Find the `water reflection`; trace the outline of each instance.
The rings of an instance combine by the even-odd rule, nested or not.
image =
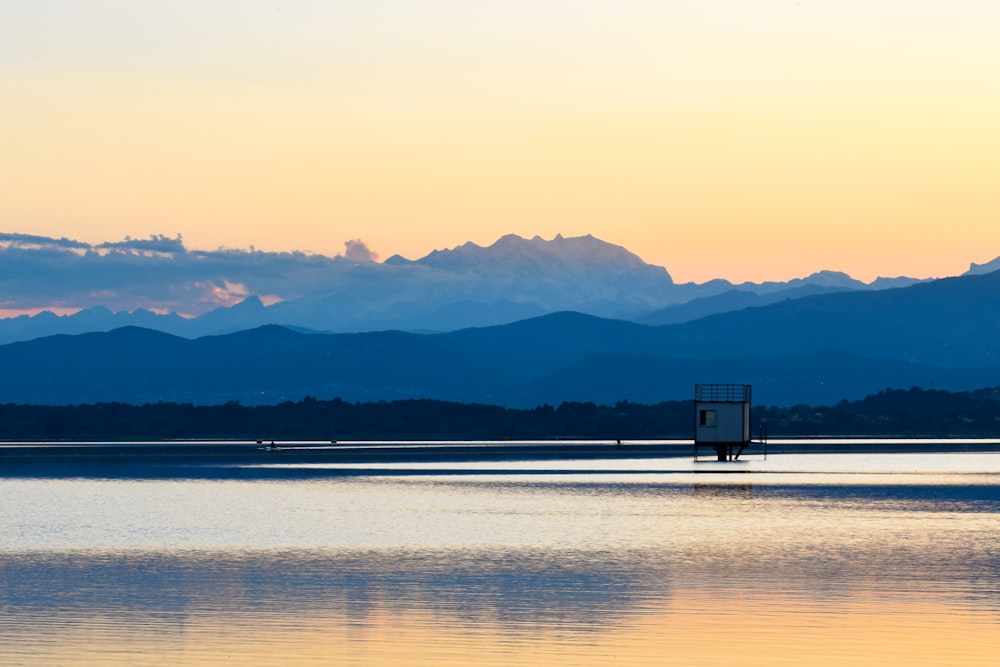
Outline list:
[[[739,484],[725,484],[695,483],[693,486],[693,492],[695,496],[708,497],[737,498],[750,499],[753,495],[753,485],[749,483]]]
[[[753,475],[630,472],[624,465],[605,462],[559,475],[473,470],[468,474],[351,475],[250,479],[5,478],[0,489],[0,665],[358,664],[635,664],[849,664],[994,664],[1000,638],[1000,458],[971,470],[927,469],[927,461],[900,459],[901,474],[839,459],[836,472],[787,468]]]
[[[74,616],[96,608],[112,614],[149,613],[184,615],[209,608],[259,612],[262,618],[292,614],[308,615],[335,609],[358,621],[392,610],[396,614],[419,609],[450,618],[449,624],[505,624],[514,629],[549,625],[584,630],[605,630],[635,609],[669,596],[669,573],[663,571],[663,563],[655,563],[655,570],[635,576],[648,561],[628,562],[623,554],[464,552],[416,553],[371,551],[335,555],[313,552],[225,554],[7,554],[3,560],[4,599],[8,609],[20,613]]]
[[[715,564],[729,560],[703,561],[704,553],[672,562],[641,553],[624,560],[620,554],[426,554],[369,552],[336,556],[313,553],[244,554],[236,558],[218,554],[122,554],[5,555],[3,570],[3,624],[0,628],[0,655],[7,664],[41,665],[196,664],[467,664],[471,658],[494,664],[604,664],[613,657],[628,664],[731,664],[841,664],[859,661],[916,664],[991,664],[1000,635],[997,596],[973,605],[948,577],[927,578],[926,572],[911,573],[912,587],[901,587],[900,563],[888,565],[896,581],[861,571],[844,559],[817,581],[815,564],[796,575],[793,567],[764,575],[767,570],[719,572]],[[982,573],[985,580],[996,582],[996,570]]]

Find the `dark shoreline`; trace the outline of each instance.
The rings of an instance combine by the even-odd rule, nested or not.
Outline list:
[[[258,438],[285,441],[376,440],[523,441],[561,439],[685,439],[693,436],[695,404],[690,400],[670,400],[648,405],[621,401],[611,405],[574,402],[518,408],[430,399],[402,399],[384,402],[351,403],[337,398],[322,400],[308,397],[272,405],[242,405],[236,402],[208,405],[181,404],[168,402],[140,405],[115,402],[73,405],[0,404],[0,437],[11,442],[52,441],[189,441],[200,440],[252,442]],[[832,406],[754,406],[751,411],[751,435],[775,438],[904,438],[987,438],[1000,436],[1000,387],[961,392],[887,389],[853,402],[844,400]]]

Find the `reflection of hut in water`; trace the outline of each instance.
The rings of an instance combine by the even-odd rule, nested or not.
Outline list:
[[[695,389],[695,421],[694,456],[698,460],[700,448],[708,446],[714,451],[718,461],[736,461],[751,442],[750,434],[751,384],[696,384]]]

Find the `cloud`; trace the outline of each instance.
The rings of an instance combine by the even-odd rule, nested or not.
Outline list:
[[[222,305],[229,305],[253,293],[269,304],[298,298],[327,289],[358,264],[344,258],[302,253],[273,253],[254,250],[220,249],[213,251],[186,250],[179,235],[175,238],[160,235],[92,245],[73,240],[14,233],[0,233],[0,294],[7,312],[75,309],[104,306],[114,311],[144,309],[197,315]]]
[[[105,242],[95,247],[99,249],[114,249],[145,253],[182,254],[186,252],[181,236],[179,233],[176,238],[170,238],[164,235],[152,235],[147,239],[133,239],[127,235],[123,241],[117,242]]]
[[[4,319],[20,317],[32,317],[44,312],[49,312],[58,316],[73,315],[81,311],[81,308],[61,308],[55,307],[24,309],[7,309],[0,306],[0,319]]]
[[[92,249],[90,245],[85,243],[65,238],[56,239],[48,237],[26,234],[0,232],[0,246],[5,247],[49,248],[59,248],[77,250],[87,250]]]
[[[251,294],[246,285],[223,280],[221,284],[208,281],[204,282],[195,283],[194,286],[204,291],[207,300],[214,303],[225,306],[231,306],[241,302]]]
[[[378,254],[373,251],[360,239],[353,239],[345,242],[345,249],[344,258],[354,261],[373,262],[379,258]]]
[[[283,299],[276,295],[257,295],[261,302],[265,306],[270,306],[283,301]]]

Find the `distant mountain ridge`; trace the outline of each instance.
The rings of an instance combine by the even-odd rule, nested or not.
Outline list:
[[[88,308],[74,315],[58,317],[49,313],[0,320],[0,344],[62,333],[75,334],[136,325],[190,338],[227,333],[274,323],[300,330],[350,333],[393,329],[426,332],[498,325],[566,310],[651,324],[679,323],[723,312],[837,290],[879,290],[921,282],[910,278],[881,278],[868,285],[839,272],[823,271],[789,281],[734,285],[725,280],[676,284],[665,268],[648,264],[626,249],[591,236],[545,239],[508,235],[485,247],[469,243],[447,250],[437,250],[416,261],[394,256],[381,264],[343,259],[281,257],[281,272],[298,262],[308,271],[311,288],[306,294],[266,303],[254,292],[235,306],[217,308],[192,319],[174,313],[160,314],[142,308],[129,312],[113,312],[105,307]],[[165,276],[170,262],[167,252],[184,251],[179,239],[155,239],[165,254],[150,258]],[[224,268],[236,261],[223,252],[210,258]],[[233,283],[250,282],[248,277],[233,273]],[[190,266],[199,266],[200,256],[189,260]],[[260,271],[276,271],[270,264]],[[148,261],[139,257],[128,261]]]
[[[75,336],[55,336],[0,346],[0,402],[75,403],[103,401],[223,403],[234,400],[252,404],[298,400],[307,395],[356,401],[432,398],[525,407],[568,400],[612,402],[623,400],[642,402],[689,398],[693,384],[700,382],[747,382],[754,385],[755,402],[774,405],[827,404],[858,398],[885,388],[917,386],[957,390],[1000,385],[1000,272],[933,281],[896,289],[826,293],[718,314],[681,324],[652,326],[572,312],[558,312],[503,325],[429,334],[394,331],[346,334],[303,333],[271,325],[230,334],[189,339],[135,327]]]
[[[559,233],[549,242],[536,235],[528,240],[514,234],[507,234],[486,248],[470,242],[449,250],[436,250],[421,259],[411,261],[396,255],[386,260],[386,264],[418,264],[462,274],[474,273],[490,275],[500,273],[509,277],[513,271],[519,272],[528,271],[528,277],[536,279],[545,275],[559,275],[565,272],[580,275],[589,270],[595,270],[607,274],[644,274],[657,281],[673,282],[665,268],[645,263],[641,258],[622,247],[602,241],[590,235],[566,238]]]

